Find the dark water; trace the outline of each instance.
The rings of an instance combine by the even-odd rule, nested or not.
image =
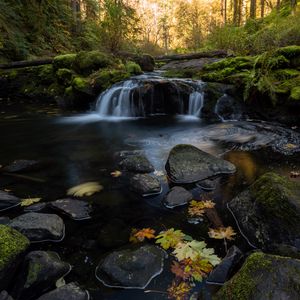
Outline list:
[[[205,136],[205,124],[197,119],[191,119],[160,116],[144,119],[115,122],[100,120],[94,117],[76,118],[66,118],[55,116],[56,111],[41,111],[26,115],[4,113],[0,122],[1,141],[0,154],[0,164],[5,165],[16,159],[34,159],[43,161],[43,169],[25,175],[45,180],[45,183],[0,175],[0,189],[8,189],[21,198],[42,197],[45,202],[65,197],[67,189],[75,185],[89,181],[97,181],[105,187],[103,191],[85,199],[91,203],[93,208],[92,219],[87,221],[74,221],[64,217],[66,225],[66,236],[63,242],[33,245],[32,249],[54,250],[58,252],[62,258],[72,264],[74,270],[64,279],[68,282],[76,281],[91,292],[94,299],[167,299],[166,295],[158,293],[147,293],[137,290],[122,290],[105,288],[95,277],[95,268],[105,254],[119,248],[120,228],[124,229],[151,227],[158,231],[173,227],[181,230],[199,240],[206,240],[209,247],[214,247],[220,256],[225,256],[223,243],[209,239],[204,224],[192,224],[188,223],[187,207],[170,210],[161,205],[161,200],[168,189],[168,183],[164,175],[164,165],[169,151],[173,145],[180,143],[194,144],[203,150],[231,161],[237,168],[237,174],[219,179],[217,188],[210,196],[217,204],[217,209],[224,225],[236,227],[225,205],[237,193],[250,184],[261,174],[270,170],[286,175],[291,171],[300,169],[299,155],[284,156],[267,149],[252,152],[240,151],[200,138]],[[111,178],[110,173],[118,168],[115,164],[115,153],[123,150],[142,150],[154,165],[163,184],[164,190],[162,195],[156,197],[140,198],[129,191],[126,174],[119,178]],[[148,288],[164,292],[173,277],[167,270],[153,281]],[[112,234],[108,238],[108,245],[104,246],[103,241],[99,241],[99,231],[108,224],[112,224]],[[240,235],[233,242],[246,251],[252,249]],[[190,187],[196,199],[200,199],[204,192],[196,187]],[[22,208],[5,213],[12,217],[22,213]],[[216,129],[224,127],[224,123],[216,124]]]

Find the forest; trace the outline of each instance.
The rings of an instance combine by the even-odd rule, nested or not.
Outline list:
[[[296,300],[300,298],[300,0],[0,0],[0,300]]]

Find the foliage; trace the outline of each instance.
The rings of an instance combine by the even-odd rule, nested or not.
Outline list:
[[[170,248],[174,248],[178,243],[182,242],[185,237],[185,234],[180,230],[176,230],[173,228],[170,229],[162,232],[157,236],[156,237],[156,243],[161,245],[160,246],[164,249],[167,250]]]
[[[103,186],[101,185],[97,182],[87,182],[73,187],[69,189],[68,188],[67,195],[71,196],[80,197],[86,196],[90,196],[97,192],[101,192],[99,191],[103,190]]]
[[[193,217],[197,216],[200,217],[204,215],[205,211],[205,209],[209,209],[214,208],[215,204],[215,203],[210,200],[204,201],[200,201],[192,200],[189,205],[188,211],[189,215]]]
[[[26,199],[22,199],[21,204],[21,206],[29,206],[35,203],[41,202],[39,201],[43,198],[28,198]]]
[[[155,230],[154,230],[150,228],[145,228],[138,231],[135,229],[132,230],[131,241],[136,241],[133,239],[135,239],[140,242],[144,241],[146,239],[144,238],[150,239],[154,239],[155,237]]]
[[[191,287],[188,283],[183,281],[178,284],[174,281],[173,281],[171,286],[168,289],[168,298],[178,300],[183,300],[188,299],[188,293],[190,292],[191,288]]]
[[[216,239],[225,239],[232,240],[234,239],[233,235],[234,237],[236,234],[231,226],[225,228],[223,227],[221,227],[217,229],[214,229],[210,228],[209,231],[209,237]]]

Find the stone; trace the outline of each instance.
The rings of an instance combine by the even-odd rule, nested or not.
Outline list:
[[[3,191],[0,190],[0,211],[3,211],[17,206],[20,205],[21,201],[20,199],[12,195],[7,192]]]
[[[54,241],[61,241],[64,237],[65,232],[65,228],[63,220],[58,216],[54,214],[46,214],[31,212],[22,215],[13,219],[9,225],[28,237],[31,242]]]
[[[226,255],[222,260],[220,264],[216,266],[213,270],[209,275],[206,281],[209,284],[224,284],[230,277],[234,268],[235,268],[237,264],[241,259],[243,255],[241,251],[238,247],[234,246],[232,246],[228,251]]]
[[[282,244],[297,248],[300,254],[300,188],[300,184],[292,181],[282,176],[272,173],[266,173],[260,177],[247,189],[234,198],[228,205],[228,207],[235,218],[241,230],[248,240],[251,245],[262,248],[264,250],[272,250],[272,248],[279,248],[275,245]]]
[[[6,292],[8,291],[2,291],[0,294],[0,300],[15,300]]]
[[[64,299],[73,300],[89,300],[90,298],[89,294],[87,291],[83,290],[75,283],[72,282],[68,284],[60,287],[39,297],[37,300],[66,300]]]
[[[24,212],[35,212],[40,211],[46,208],[47,207],[47,203],[43,202],[39,203],[38,203],[28,206],[24,207]]]
[[[168,159],[165,167],[169,177],[172,182],[182,184],[190,183],[194,183],[217,175],[224,174],[233,174],[236,170],[235,166],[229,162],[213,156],[191,145],[179,144],[170,151]]]
[[[14,173],[19,172],[27,172],[35,170],[39,167],[40,162],[39,162],[35,160],[27,160],[19,159],[21,160],[16,160],[14,161],[10,164],[2,168],[3,171],[6,172]]]
[[[59,256],[56,252],[37,251],[33,251],[26,255],[25,259],[16,279],[15,280],[15,284],[13,289],[12,296],[17,299],[26,299],[28,300],[35,299],[40,296],[45,292],[49,290],[53,286],[55,286],[56,281],[63,277],[71,271],[71,267],[68,263],[61,261]]]
[[[131,155],[127,157],[120,162],[119,165],[121,168],[122,169],[130,172],[139,173],[150,173],[154,171],[154,167],[152,165],[146,157],[141,155]]]
[[[4,225],[0,225],[0,291],[6,288],[10,282],[18,265],[23,254],[26,250],[30,243],[28,239],[23,235],[17,231],[9,227]]]
[[[88,202],[80,200],[69,198],[65,198],[67,199],[61,199],[54,201],[50,202],[50,207],[59,211],[65,214],[71,218],[71,219],[78,220],[84,220],[89,219],[91,218],[90,214],[91,210],[91,208]]]
[[[154,177],[147,174],[135,174],[130,180],[130,186],[132,190],[143,196],[147,196],[159,194],[161,193],[162,189],[161,185],[158,179]]]
[[[208,179],[204,180],[203,180],[196,183],[196,185],[202,189],[207,191],[211,191],[215,189],[216,189],[217,184],[216,180]]]
[[[255,252],[249,256],[240,270],[221,288],[213,298],[215,300],[237,300],[267,300],[265,299],[279,300],[284,299],[295,300],[299,299],[300,289],[300,261],[292,258],[270,255],[259,252]]]
[[[96,277],[105,285],[111,287],[118,287],[144,289],[150,283],[152,279],[160,274],[163,270],[165,256],[165,252],[161,249],[152,245],[145,245],[135,249],[126,249],[112,252],[99,264],[96,270]]]
[[[10,221],[11,221],[9,217],[3,216],[1,217],[0,218],[0,224],[3,225],[8,225],[6,224],[10,223]]]
[[[175,186],[169,191],[164,200],[165,207],[172,208],[179,206],[185,205],[186,204],[193,199],[193,195],[183,187]]]

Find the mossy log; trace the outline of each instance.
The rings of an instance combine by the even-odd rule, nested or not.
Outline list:
[[[19,68],[29,67],[36,66],[51,64],[53,63],[53,58],[49,58],[40,60],[24,61],[18,61],[4,64],[0,64],[0,69],[4,69]]]

